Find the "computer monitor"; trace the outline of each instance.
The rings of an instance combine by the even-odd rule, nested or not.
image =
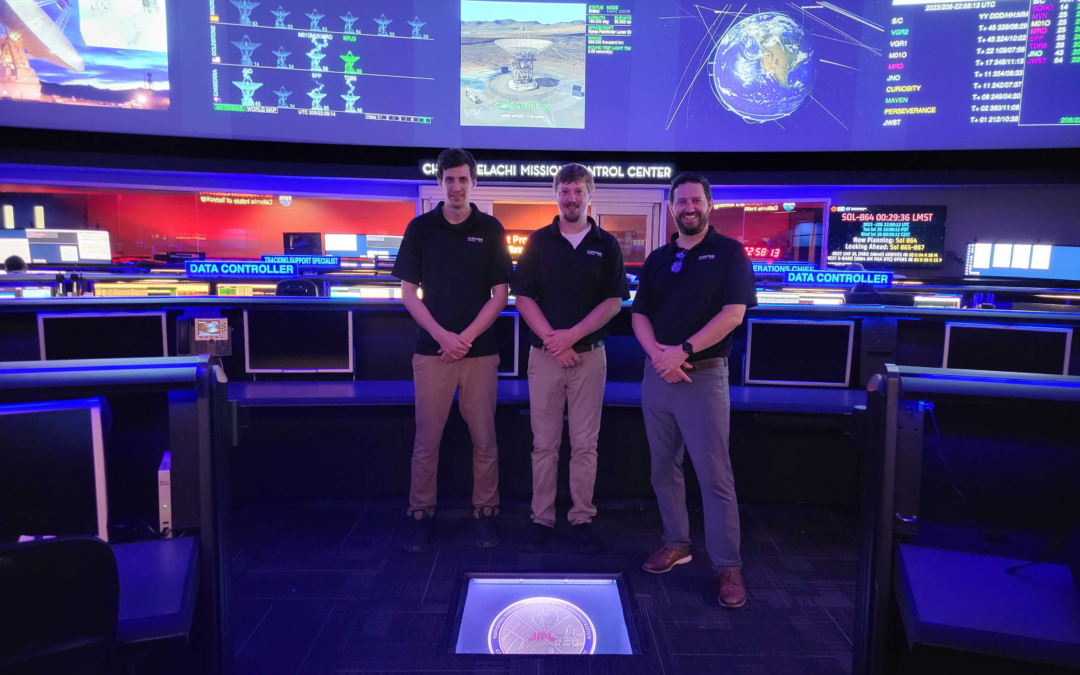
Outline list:
[[[252,309],[244,311],[245,364],[247,373],[287,373],[291,372],[350,373],[354,371],[352,311],[340,310],[285,310]]]
[[[747,323],[747,347],[744,366],[744,382],[748,384],[770,384],[796,386],[849,387],[854,333],[854,321],[749,319]]]
[[[110,265],[112,261],[111,243],[108,232],[95,230],[73,230],[29,229],[23,231],[27,239],[30,256],[28,264],[73,266],[90,265]]]
[[[0,230],[0,271],[2,269],[3,262],[11,256],[17,256],[25,262],[29,264],[31,257],[29,242],[26,237],[25,230]]]
[[[0,540],[14,540],[21,536],[95,535],[107,541],[108,512],[105,464],[100,403],[97,399],[10,405],[0,405],[0,519]]]
[[[947,322],[945,330],[945,345],[942,368],[949,368],[1060,375],[1068,375],[1073,329],[1068,327],[962,323]]]
[[[95,359],[118,358],[161,357],[168,356],[165,312],[125,313],[104,313],[38,314],[38,334],[41,360]]]
[[[322,234],[319,232],[298,232],[290,233],[283,233],[284,244],[283,249],[285,254],[304,255],[323,255],[323,247]]]
[[[325,234],[325,241],[326,255],[348,258],[365,258],[396,257],[401,244],[402,236],[390,235],[358,234]]]
[[[367,253],[367,257],[396,257],[400,248],[403,236],[379,235],[362,235],[364,240]]]

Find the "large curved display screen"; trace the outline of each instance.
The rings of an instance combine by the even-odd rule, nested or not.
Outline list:
[[[944,2],[939,0],[840,0],[800,3],[777,0],[765,5],[638,0],[604,3],[461,0],[0,0],[0,125],[336,144],[587,151],[835,151],[1071,147],[1080,145],[1080,15],[1077,0]]]

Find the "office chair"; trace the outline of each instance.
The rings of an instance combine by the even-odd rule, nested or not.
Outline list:
[[[878,305],[883,304],[882,298],[882,294],[875,291],[863,292],[857,292],[853,291],[843,293],[845,304],[854,305]]]
[[[0,544],[0,626],[0,672],[10,675],[66,673],[81,675],[98,675],[112,672],[114,643],[119,611],[119,579],[115,558],[108,544],[93,537],[70,537],[15,544]]]
[[[306,279],[288,279],[277,282],[275,296],[281,296],[304,297],[319,297],[318,286],[314,281]]]
[[[888,306],[915,307],[915,295],[908,293],[882,293],[882,304]]]

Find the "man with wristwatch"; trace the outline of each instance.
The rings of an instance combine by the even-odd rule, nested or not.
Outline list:
[[[566,164],[552,181],[560,213],[551,224],[531,234],[519,259],[512,284],[517,309],[531,329],[528,371],[531,425],[533,433],[532,470],[533,481],[532,522],[519,548],[528,553],[538,552],[550,538],[556,519],[555,504],[559,450],[562,442],[563,416],[566,409],[571,443],[569,478],[573,506],[568,514],[579,552],[593,555],[602,551],[602,540],[591,524],[596,512],[593,500],[597,463],[597,447],[606,378],[606,355],[603,344],[610,320],[619,313],[622,300],[630,298],[620,245],[614,236],[600,229],[586,213],[595,184],[591,173],[581,164]]]
[[[691,560],[683,468],[684,448],[690,454],[702,491],[705,521],[706,550],[720,578],[719,603],[725,607],[740,607],[746,602],[741,573],[739,514],[729,456],[730,405],[727,361],[734,331],[742,322],[746,309],[757,304],[752,266],[741,243],[718,233],[708,225],[712,205],[711,188],[706,178],[686,172],[672,180],[668,204],[679,230],[670,243],[650,253],[645,263],[632,309],[632,327],[648,358],[642,385],[642,407],[651,456],[651,478],[663,522],[663,547],[646,560],[644,570],[660,574]]]

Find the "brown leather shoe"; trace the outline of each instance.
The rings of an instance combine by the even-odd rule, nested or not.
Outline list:
[[[689,552],[690,551],[669,549],[665,547],[658,550],[644,563],[643,568],[645,571],[656,574],[661,574],[670,571],[674,566],[684,564],[689,562],[693,559]]]
[[[740,570],[726,570],[720,574],[719,587],[719,604],[724,607],[729,608],[737,608],[743,606],[746,601],[746,597]]]

